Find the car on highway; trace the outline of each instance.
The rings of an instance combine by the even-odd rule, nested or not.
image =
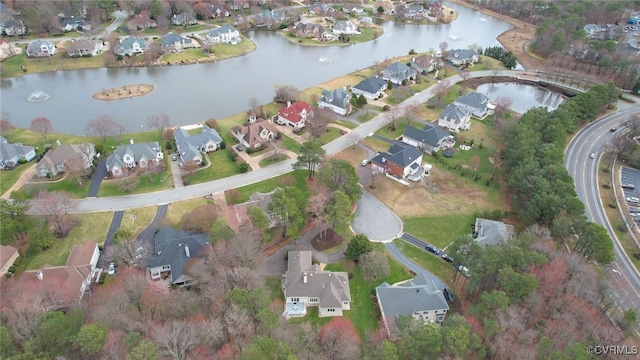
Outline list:
[[[635,185],[633,184],[626,183],[622,183],[621,186],[622,188],[627,189],[633,190],[635,189]]]
[[[594,159],[596,155],[595,153],[591,153],[590,156],[591,159]]]
[[[438,255],[440,254],[440,250],[435,247],[435,246],[428,244],[425,247],[427,251],[428,251],[436,255]]]
[[[111,262],[108,269],[108,275],[114,275],[115,273],[115,263],[113,262]]]
[[[444,252],[441,256],[441,258],[445,261],[449,263],[453,263],[454,261],[454,259],[449,256],[445,253]]]
[[[611,133],[612,131],[612,133],[617,131],[617,128],[616,127],[612,127],[610,130]]]

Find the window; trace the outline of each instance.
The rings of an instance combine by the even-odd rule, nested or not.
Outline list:
[[[309,302],[310,300],[310,302],[315,303],[319,302],[319,299],[317,298],[310,298]]]
[[[299,298],[291,298],[291,302],[299,302],[300,301]]]
[[[327,312],[335,312],[336,311],[335,308],[331,308],[327,309]]]

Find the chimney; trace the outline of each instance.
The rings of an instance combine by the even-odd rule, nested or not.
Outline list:
[[[305,273],[307,272],[303,273],[303,283],[306,284],[307,282],[307,273]]]
[[[190,252],[189,247],[187,243],[184,244],[184,248],[186,256],[186,257],[190,258]]]
[[[291,101],[287,101],[287,107],[288,109],[291,105]]]
[[[38,279],[38,280],[42,281],[43,279],[43,275],[42,271],[36,271],[36,275]]]

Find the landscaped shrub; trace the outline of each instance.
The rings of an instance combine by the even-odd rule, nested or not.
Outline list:
[[[388,111],[390,110],[390,106],[388,105],[384,105],[383,107],[383,111]]]
[[[241,162],[243,163],[238,164],[238,168],[241,173],[246,173],[250,168],[249,164],[245,162]]]
[[[172,145],[170,141],[167,141],[165,145],[165,149],[168,150],[172,150]]]

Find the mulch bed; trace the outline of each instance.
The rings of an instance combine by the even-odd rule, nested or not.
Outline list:
[[[315,250],[321,251],[333,248],[342,244],[343,238],[342,236],[334,232],[330,229],[328,229],[325,235],[321,239],[321,233],[312,239],[311,244]]]

